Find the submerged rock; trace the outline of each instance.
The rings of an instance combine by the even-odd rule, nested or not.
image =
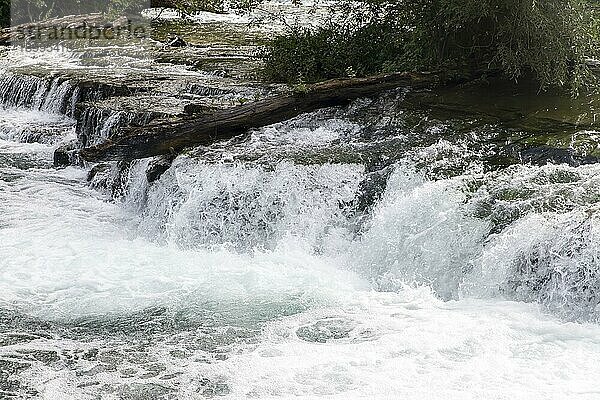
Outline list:
[[[159,400],[176,399],[175,390],[171,388],[151,383],[133,383],[135,384],[123,385],[117,389],[116,393],[121,400]]]
[[[15,379],[17,374],[31,367],[31,364],[22,362],[9,360],[0,358],[0,398],[14,398],[32,398],[37,396],[37,392],[30,388],[25,387],[21,382]]]
[[[0,347],[28,343],[37,339],[39,339],[39,336],[29,334],[21,333],[8,333],[6,334],[0,334]]]
[[[146,170],[146,176],[148,183],[152,183],[159,179],[171,166],[174,160],[175,160],[175,156],[171,155],[166,155],[164,156],[154,157],[150,162]]]
[[[597,210],[590,209],[587,214],[572,213],[572,221],[559,220],[547,228],[549,233],[520,252],[515,259],[512,274],[506,286],[506,291],[513,294],[517,299],[525,301],[538,301],[550,310],[570,320],[600,322],[600,271],[598,267],[598,238],[599,234]]]
[[[220,396],[225,396],[229,394],[230,390],[229,386],[225,383],[216,381],[216,382],[206,378],[200,380],[199,387],[197,391],[199,392],[204,396],[210,398]]]
[[[570,166],[576,166],[597,163],[600,159],[597,157],[589,155],[580,155],[573,149],[556,148],[548,146],[540,146],[525,149],[520,152],[520,157],[522,162],[537,165],[545,165],[550,163],[555,164],[567,164]]]
[[[27,359],[41,362],[47,365],[55,362],[61,360],[57,352],[53,350],[44,350],[28,349],[23,350],[17,350],[17,353],[23,356]]]
[[[184,47],[188,46],[188,43],[182,38],[178,36],[170,37],[166,44],[166,46],[173,47]]]
[[[356,324],[351,320],[340,318],[333,318],[329,319],[323,319],[312,324],[301,327],[296,331],[297,336],[301,339],[308,342],[325,343],[331,340],[336,340],[348,338],[350,337],[350,333],[356,328]]]

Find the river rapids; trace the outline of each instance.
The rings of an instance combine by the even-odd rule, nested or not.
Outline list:
[[[502,127],[454,118],[444,119],[403,106],[407,91],[393,92],[379,99],[362,99],[345,108],[324,110],[252,132],[247,138],[181,154],[158,180],[149,184],[145,172],[150,160],[140,160],[119,171],[113,165],[87,182],[90,166],[56,169],[51,161],[54,148],[75,136],[74,103],[81,94],[64,82],[15,81],[3,76],[0,116],[0,398],[79,399],[251,399],[599,399],[600,391],[600,163],[492,163],[490,157],[499,151],[491,139],[502,133]]]

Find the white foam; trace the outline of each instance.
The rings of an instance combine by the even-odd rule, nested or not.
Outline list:
[[[358,192],[365,168],[357,165],[298,165],[286,160],[272,165],[230,163],[210,164],[182,156],[160,180],[150,187],[143,179],[148,160],[134,164],[124,204],[113,203],[85,186],[86,171],[75,168],[60,170],[17,167],[9,163],[0,167],[0,305],[45,321],[61,322],[66,330],[74,320],[97,317],[100,322],[162,307],[191,325],[187,329],[160,332],[143,348],[175,378],[122,378],[122,370],[134,363],[125,356],[111,369],[88,377],[80,371],[100,364],[85,360],[69,366],[62,360],[50,366],[38,363],[22,376],[40,392],[41,398],[92,398],[105,383],[115,395],[125,384],[151,383],[175,386],[178,398],[197,398],[204,378],[227,385],[226,398],[281,398],[540,399],[596,399],[599,395],[600,326],[587,323],[568,323],[542,312],[537,305],[502,300],[510,279],[520,278],[514,268],[520,257],[534,256],[540,243],[548,249],[545,266],[560,268],[568,284],[597,254],[598,221],[593,208],[597,202],[598,167],[520,166],[484,175],[480,169],[455,178],[433,180],[401,163],[393,173],[384,194],[357,238],[346,208]],[[227,317],[248,320],[261,332],[255,340],[225,343],[225,361],[208,357],[206,348],[187,348],[185,358],[172,355],[191,339],[210,336],[201,329],[209,322]],[[55,338],[2,348],[1,353],[31,348],[77,351],[95,346],[103,350],[127,353],[115,336],[93,342]],[[336,122],[323,131],[299,129],[305,146],[321,147],[341,136]],[[27,152],[50,159],[50,146],[0,143],[2,156]],[[514,215],[490,238],[491,217]],[[219,326],[212,333],[235,337],[235,327]],[[275,126],[265,141],[288,141]],[[580,288],[594,283],[598,272],[591,270]],[[565,258],[565,243],[575,239],[574,253]],[[446,149],[440,142],[423,155]],[[354,132],[352,124],[341,127],[341,131]]]
[[[466,215],[463,205],[466,199],[461,178],[436,181],[428,181],[409,167],[399,166],[388,181],[388,187],[381,201],[374,211],[368,228],[360,240],[350,251],[350,263],[372,279],[380,290],[394,290],[399,286],[406,284],[429,285],[443,298],[451,298],[457,296],[457,288],[462,281],[471,261],[481,250],[489,229],[488,222]]]
[[[600,385],[596,378],[600,372],[600,367],[595,360],[600,353],[599,327],[594,325],[563,324],[539,313],[535,306],[521,303],[478,300],[467,300],[442,303],[425,289],[406,289],[398,293],[358,292],[341,308],[315,310],[270,324],[259,345],[218,365],[198,368],[194,373],[227,380],[232,390],[231,398],[255,397],[264,399],[277,398],[385,399],[392,398],[429,399],[595,399],[600,393]],[[356,326],[347,337],[323,343],[313,343],[302,340],[296,334],[298,327],[330,318],[346,318]]]
[[[186,247],[198,247],[216,245],[229,245],[246,251],[256,248],[275,248],[281,240],[288,237],[307,246],[309,252],[319,249],[326,252],[339,233],[343,236],[348,223],[344,213],[343,204],[353,200],[362,177],[363,167],[356,165],[321,165],[303,166],[284,161],[272,167],[259,165],[235,163],[231,164],[207,164],[183,157],[177,160],[174,166],[151,190],[141,229],[152,236],[158,235],[171,244]]]
[[[69,139],[74,138],[74,133],[75,121],[62,115],[36,110],[4,108],[0,107],[0,139],[14,142],[33,141],[43,143],[50,144]]]
[[[327,259],[308,254],[293,243],[282,243],[278,251],[238,254],[227,251],[183,250],[175,246],[162,246],[134,236],[134,217],[115,204],[108,203],[83,186],[81,173],[69,169],[61,172],[40,171],[28,173],[27,178],[8,182],[0,181],[0,202],[4,205],[0,219],[0,268],[1,274],[0,285],[1,301],[31,314],[52,319],[70,319],[83,316],[133,312],[157,305],[184,309],[202,301],[226,302],[247,301],[258,298],[279,298],[298,293],[314,293],[315,299],[365,284],[351,273],[338,270]],[[76,173],[77,180],[69,174]]]

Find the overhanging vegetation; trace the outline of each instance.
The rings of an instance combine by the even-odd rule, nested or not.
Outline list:
[[[269,79],[288,83],[317,81],[329,78],[404,70],[410,71],[425,70],[469,72],[484,70],[499,70],[512,79],[530,77],[538,81],[542,89],[551,86],[568,87],[575,90],[597,85],[586,64],[586,58],[597,56],[600,42],[598,10],[596,3],[584,0],[400,0],[390,1],[367,0],[357,10],[356,3],[340,3],[338,14],[349,16],[314,29],[293,27],[284,35],[275,39],[265,54],[267,75]]]

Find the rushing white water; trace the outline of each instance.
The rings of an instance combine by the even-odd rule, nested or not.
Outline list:
[[[75,121],[62,115],[41,111],[24,109],[4,108],[0,108],[0,139],[8,141],[18,142],[37,143],[54,144],[65,140],[69,138],[74,138],[74,129]]]
[[[150,160],[138,161],[121,176],[123,197],[114,199],[86,184],[86,168],[52,168],[52,150],[60,140],[72,139],[74,121],[55,112],[68,113],[60,84],[45,86],[45,101],[12,103],[0,113],[0,365],[0,395],[48,399],[161,399],[240,398],[425,399],[597,399],[600,394],[600,332],[599,233],[600,166],[514,166],[487,172],[463,144],[443,141],[412,147],[387,168],[389,176],[373,171],[356,156],[345,162],[329,162],[328,148],[347,146],[369,159],[360,125],[338,116],[322,123],[302,118],[254,132],[246,143],[216,147],[210,162],[188,155],[180,156],[159,180],[149,185],[144,174]],[[287,156],[297,149],[320,154],[319,163]],[[42,140],[31,134],[42,128],[51,133]],[[237,155],[246,151],[252,161],[240,161]],[[378,188],[374,176],[387,176]]]
[[[0,347],[0,356],[15,351],[59,351],[60,360],[48,366],[38,362],[19,376],[37,390],[41,398],[92,398],[99,385],[108,385],[108,392],[126,398],[134,393],[151,393],[158,398],[200,398],[215,392],[230,398],[440,398],[513,398],[532,399],[597,398],[600,388],[597,383],[600,327],[584,323],[563,323],[555,317],[542,314],[536,305],[501,300],[499,291],[490,290],[503,284],[518,253],[551,236],[538,213],[522,219],[491,241],[484,239],[490,224],[469,215],[460,178],[432,182],[406,167],[398,167],[362,235],[356,239],[346,231],[344,220],[337,201],[350,199],[363,172],[356,166],[301,166],[283,162],[270,171],[261,166],[205,165],[183,159],[149,191],[144,212],[110,202],[83,184],[85,172],[74,168],[58,171],[36,168],[27,171],[8,165],[2,166],[0,234],[1,271],[0,290],[3,307],[45,321],[103,327],[83,341],[56,333],[26,343]],[[155,317],[139,320],[135,314],[165,307],[168,319],[184,326],[167,329],[141,348],[109,330],[124,318],[151,329]],[[468,298],[444,302],[437,296],[460,298],[457,289],[472,267],[489,290],[480,299]],[[60,366],[68,355],[100,348],[98,358],[81,359],[67,369]],[[525,179],[531,168],[513,172],[513,179]],[[206,340],[217,341],[217,354],[207,348]],[[21,145],[18,151],[40,151]]]
[[[0,104],[7,106],[21,108],[28,108],[53,113],[63,113],[71,115],[74,113],[74,108],[78,95],[78,90],[67,80],[58,78],[49,80],[32,76],[17,75],[8,73],[1,73],[2,80],[0,83]]]
[[[320,185],[327,185],[328,193],[361,173],[353,167],[301,167],[284,163],[271,173],[279,179],[251,180],[252,168],[239,166],[198,166],[183,161],[162,183],[177,181],[187,192],[182,198],[171,192],[179,207],[165,207],[171,232],[186,232],[223,216],[212,212],[211,202],[227,203],[234,193],[245,193],[252,186],[264,195],[279,193],[278,202],[310,201],[311,214],[299,213],[298,207],[282,207],[282,218],[296,218],[297,227],[279,226],[291,237],[272,236],[276,249],[239,252],[225,248],[190,249],[192,238],[207,238],[200,234],[164,245],[139,237],[135,228],[140,218],[118,204],[109,203],[82,183],[84,172],[73,168],[60,171],[37,169],[25,172],[4,166],[3,172],[14,171],[22,176],[2,180],[1,301],[6,307],[49,321],[72,321],[80,317],[104,319],[156,307],[168,307],[172,318],[185,318],[189,326],[150,343],[144,362],[160,366],[161,376],[176,375],[181,386],[176,398],[198,398],[199,393],[220,393],[231,398],[253,397],[262,398],[389,398],[406,397],[418,399],[511,398],[533,399],[596,398],[600,389],[597,384],[600,327],[587,324],[566,323],[541,313],[536,305],[494,299],[498,293],[483,298],[443,302],[427,286],[407,287],[399,282],[420,281],[435,288],[446,277],[453,289],[460,274],[452,268],[498,252],[496,241],[485,245],[481,239],[486,224],[460,213],[464,198],[453,181],[430,182],[403,167],[395,173],[368,229],[352,246],[350,261],[340,251],[337,256],[316,254],[304,242],[308,231],[313,233],[337,215],[336,207],[313,194]],[[82,360],[77,365],[85,374],[40,364],[22,373],[23,378],[38,390],[42,398],[92,398],[96,389],[76,388],[91,379],[113,386],[125,397],[143,390],[167,397],[164,380],[152,378],[143,379],[139,362],[126,355],[130,346],[110,338],[96,337],[89,342],[57,337],[2,348],[0,354],[21,348],[73,352],[93,348],[113,351],[117,370],[96,368],[97,362]],[[224,345],[234,351],[224,360],[206,363],[206,350],[194,348],[203,327],[219,320],[230,321],[212,336],[237,335],[240,320],[252,324],[267,318],[250,344]],[[241,228],[250,221],[242,214],[251,202],[230,210],[226,217]],[[513,229],[541,232],[522,244],[523,249],[546,234],[526,218]],[[193,188],[208,184],[228,187],[227,197],[216,201],[217,188],[194,194]],[[378,292],[362,276],[386,278],[388,293]],[[346,264],[366,268],[356,275]],[[159,204],[167,198],[162,189],[154,188],[161,196]],[[150,214],[141,216],[144,228],[150,219]],[[270,174],[255,166],[254,175]],[[486,276],[487,285],[500,278]],[[280,187],[289,187],[282,199]],[[222,241],[231,233],[219,232]],[[294,179],[280,180],[292,172]],[[121,378],[130,369],[133,377]],[[505,258],[514,259],[515,250]],[[134,382],[145,382],[145,389]]]

